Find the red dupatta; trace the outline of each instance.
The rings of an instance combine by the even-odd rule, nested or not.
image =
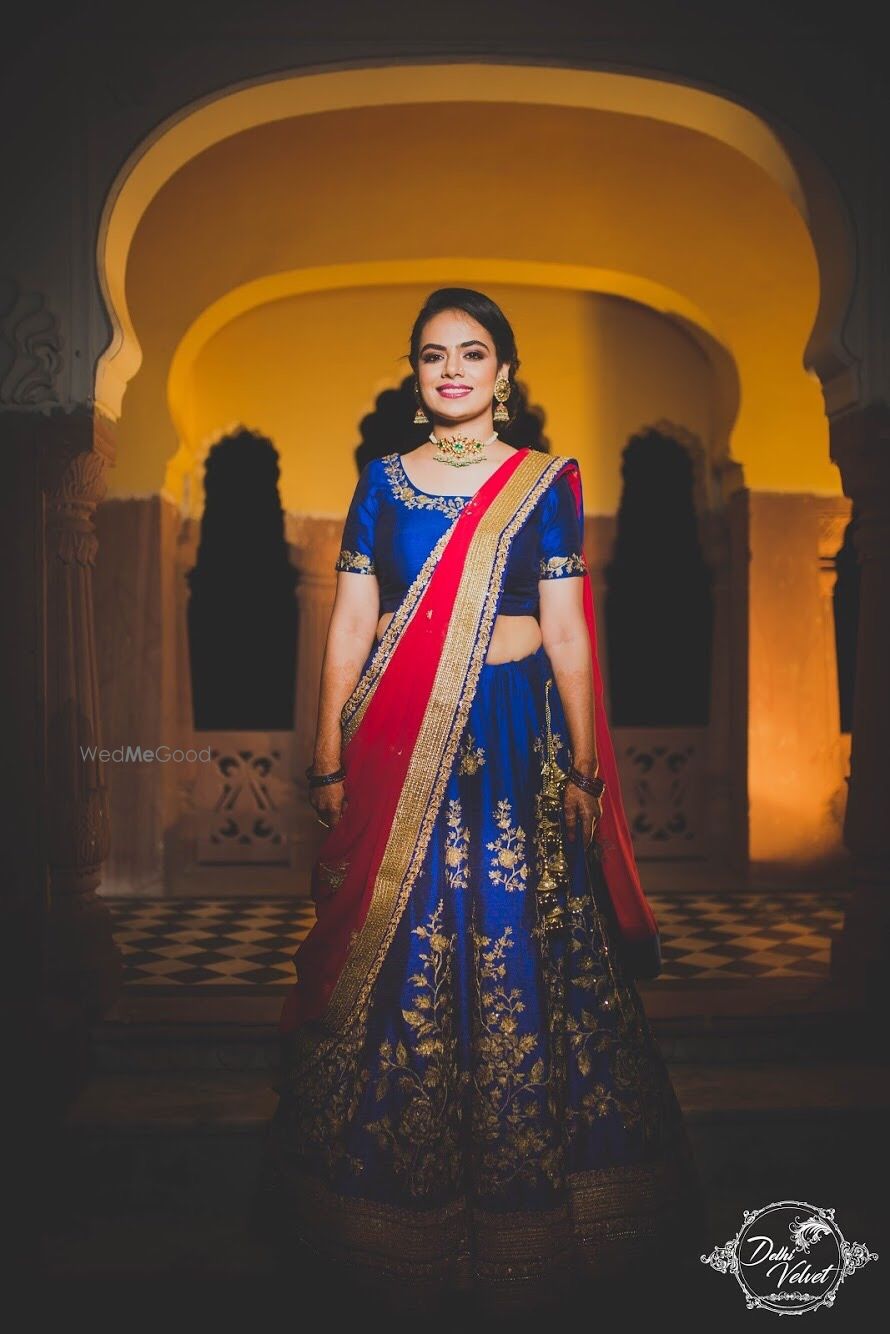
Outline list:
[[[511,540],[553,480],[567,469],[582,519],[580,480],[575,462],[520,448],[479,489],[434,548],[392,620],[342,713],[346,804],[340,819],[323,841],[312,871],[311,886],[318,919],[294,956],[299,979],[284,1003],[279,1028],[297,1046],[310,1051],[324,1038],[336,1033],[369,995],[421,865],[488,648]],[[632,942],[657,937],[657,926],[640,885],[620,795],[615,761],[603,705],[589,574],[585,574],[584,600],[593,664],[596,733],[601,772],[607,785],[600,831],[603,837],[602,865],[622,933]]]
[[[591,650],[594,703],[594,730],[600,775],[606,784],[601,817],[596,829],[594,840],[623,942],[633,971],[642,976],[656,976],[661,964],[659,934],[656,920],[642,888],[623,802],[619,775],[604,702],[604,690],[598,655],[596,622],[591,579],[588,569],[584,575],[583,604]],[[578,465],[572,459],[564,471],[572,488],[582,533],[585,529],[581,479]]]

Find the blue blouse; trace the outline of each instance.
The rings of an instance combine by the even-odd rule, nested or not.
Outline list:
[[[378,576],[381,612],[396,610],[436,542],[449,527],[471,496],[439,495],[419,490],[409,479],[398,452],[371,460],[361,472],[344,525],[342,547],[335,565],[335,570]],[[505,572],[498,612],[507,615],[539,614],[538,580],[582,575],[587,568],[583,550],[583,534],[569,480],[562,475],[546,489],[513,539]]]

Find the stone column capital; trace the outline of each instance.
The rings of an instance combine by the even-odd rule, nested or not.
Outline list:
[[[97,547],[93,519],[96,508],[107,492],[107,466],[113,459],[113,428],[91,414],[80,412],[53,416],[53,431],[44,438],[40,455],[40,477],[45,498],[48,553],[57,557],[66,564],[94,565]]]

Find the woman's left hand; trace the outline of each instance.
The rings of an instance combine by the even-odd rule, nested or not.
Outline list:
[[[564,811],[568,838],[574,841],[580,828],[585,848],[589,846],[602,815],[602,798],[593,796],[567,781],[564,794]]]

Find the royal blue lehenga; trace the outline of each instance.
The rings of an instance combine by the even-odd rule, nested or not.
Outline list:
[[[278,1195],[300,1241],[356,1279],[390,1292],[479,1291],[498,1309],[559,1296],[576,1280],[615,1276],[670,1249],[697,1256],[701,1210],[697,1175],[676,1094],[627,968],[599,862],[563,832],[562,927],[545,930],[540,881],[554,854],[547,837],[547,792],[554,766],[569,768],[569,732],[551,664],[544,648],[516,662],[485,663],[424,860],[372,991],[320,1064],[291,1067],[285,1045],[278,1110],[268,1140]],[[421,517],[429,524],[413,555],[415,564],[426,556],[439,532],[431,509],[405,502],[403,469],[395,491],[378,467],[377,510],[357,491],[343,537],[347,560],[363,549],[381,570],[380,527]],[[535,568],[570,571],[581,554],[581,534],[556,499],[549,529],[546,512],[530,518],[526,556]],[[505,592],[527,597],[520,566],[505,577]]]

